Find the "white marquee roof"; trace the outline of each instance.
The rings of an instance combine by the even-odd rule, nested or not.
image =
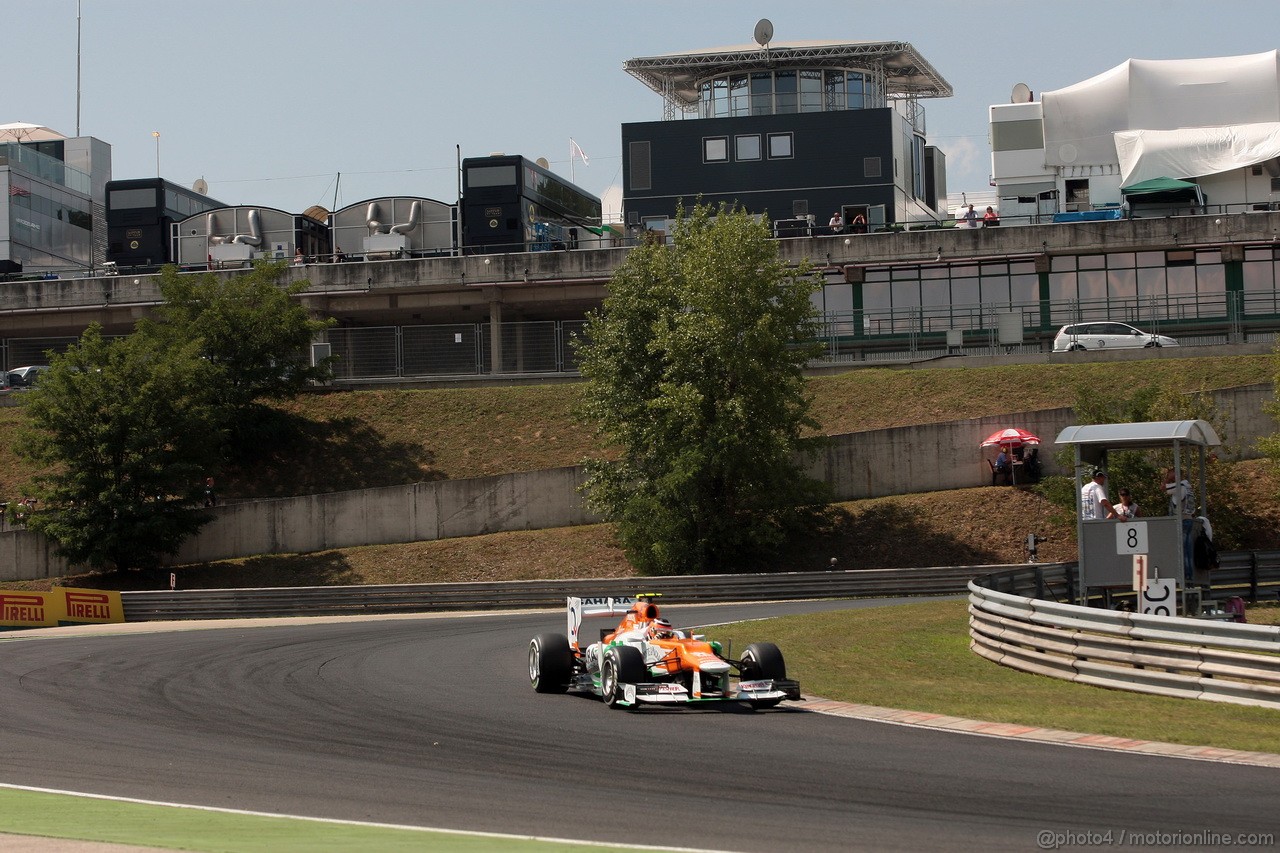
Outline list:
[[[1280,54],[1275,51],[1242,56],[1173,60],[1130,60],[1088,80],[1042,95],[1046,165],[1064,167],[1120,164],[1124,185],[1155,177],[1185,178],[1215,173],[1257,163],[1280,154]]]

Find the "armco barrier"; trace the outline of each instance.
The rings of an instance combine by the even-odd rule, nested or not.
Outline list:
[[[970,649],[988,660],[1023,671],[1091,685],[1175,697],[1280,708],[1280,626],[1254,625],[1201,619],[1157,616],[1076,605],[1029,596],[1028,592],[1070,588],[1074,566],[1058,565],[994,572],[969,583]],[[1280,588],[1280,552],[1229,554],[1225,567],[1215,574],[1214,593],[1252,590],[1255,596]]]
[[[451,610],[562,606],[570,595],[633,595],[639,592],[658,592],[673,603],[698,603],[831,598],[963,595],[971,579],[992,567],[948,567],[920,569],[897,569],[715,575],[672,577],[490,582],[480,583],[188,590],[122,592],[126,621],[410,613]]]

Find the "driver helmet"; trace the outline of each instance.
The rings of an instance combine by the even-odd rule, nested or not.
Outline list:
[[[675,632],[670,622],[664,618],[659,618],[652,623],[652,633],[655,638],[660,639],[670,639],[675,637]]]

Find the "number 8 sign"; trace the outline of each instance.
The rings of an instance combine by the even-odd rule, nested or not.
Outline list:
[[[1118,554],[1144,554],[1148,552],[1147,524],[1143,522],[1133,522],[1131,523],[1117,523],[1116,528],[1116,545]]]

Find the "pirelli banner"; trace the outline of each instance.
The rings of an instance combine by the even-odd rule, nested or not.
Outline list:
[[[0,589],[0,630],[57,626],[62,625],[111,623],[124,621],[120,592],[88,589],[58,588],[50,592],[30,592]]]

